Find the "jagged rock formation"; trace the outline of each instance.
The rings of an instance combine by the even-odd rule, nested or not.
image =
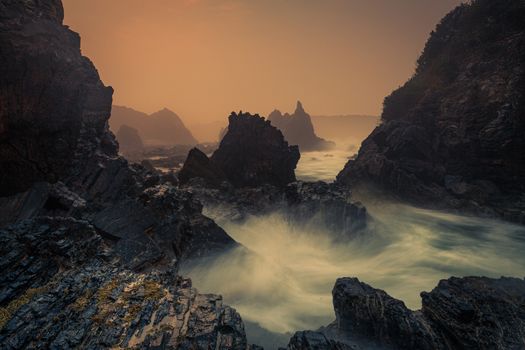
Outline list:
[[[119,150],[123,155],[132,157],[140,154],[144,151],[144,146],[141,138],[137,130],[133,128],[126,125],[122,125],[119,129],[116,135],[117,140],[119,144]]]
[[[92,226],[86,222],[68,218],[42,218],[24,222],[0,231],[2,273],[0,287],[0,343],[4,349],[41,348],[71,349],[75,348],[94,349],[108,348],[167,349],[247,349],[246,338],[243,324],[238,312],[223,304],[220,296],[199,294],[192,288],[190,280],[178,277],[174,265],[165,272],[137,273],[122,267],[118,258]]]
[[[127,107],[117,106],[113,106],[109,123],[112,131],[116,132],[123,125],[128,125],[140,131],[142,137],[146,143],[154,145],[188,145],[195,146],[198,142],[176,113],[166,108],[150,115],[132,109]]]
[[[461,349],[520,349],[525,347],[525,280],[513,278],[492,279],[484,277],[474,277],[456,278],[439,281],[438,286],[428,293],[422,293],[423,307],[418,311],[412,311],[406,308],[403,302],[393,298],[383,291],[371,287],[355,278],[342,278],[337,280],[333,290],[333,300],[336,317],[335,322],[308,337],[332,339],[330,346],[324,346],[325,349],[341,349],[336,341],[361,349],[416,349],[420,350]],[[289,344],[289,349],[316,349],[312,346],[299,346],[305,343],[301,334],[296,335]]]
[[[107,132],[107,119],[110,113],[112,94],[112,89],[103,85],[96,70],[88,59],[80,55],[80,36],[62,26],[63,9],[60,1],[15,1],[1,0],[0,5],[0,98],[3,102],[0,106],[0,197],[26,190],[36,181],[54,181],[71,174],[71,169],[80,164],[86,163],[99,150],[109,155],[114,155],[118,152],[112,135]]]
[[[356,161],[350,161],[337,178],[341,184],[358,185],[370,183],[399,197],[420,204],[451,208],[525,223],[525,74],[525,3],[520,0],[505,0],[501,1],[475,0],[470,3],[461,5],[445,17],[432,34],[419,60],[415,75],[402,87],[385,99],[381,125],[364,141]]]
[[[0,41],[1,53],[0,98],[5,101],[0,108],[0,190],[0,265],[4,272],[0,278],[0,344],[7,349],[34,348],[98,348],[229,349],[247,349],[242,321],[235,311],[223,305],[220,296],[198,295],[188,281],[177,276],[175,261],[215,253],[236,245],[235,241],[211,220],[201,214],[202,207],[189,193],[181,191],[163,176],[139,165],[130,165],[117,154],[117,145],[107,126],[111,105],[112,89],[104,87],[95,68],[88,59],[81,56],[79,36],[62,25],[63,9],[60,1],[29,0],[25,1],[0,0]]]
[[[289,143],[293,145],[298,145],[301,151],[309,151],[329,149],[335,147],[334,143],[318,137],[315,133],[310,115],[305,112],[300,101],[298,101],[295,112],[291,115],[287,113],[283,115],[279,110],[275,110],[268,116],[268,120],[275,126],[280,129]]]
[[[252,115],[240,112],[239,114],[232,112],[229,118],[228,131],[222,140],[219,147],[207,162],[204,153],[195,151],[191,151],[186,162],[180,173],[181,183],[187,183],[191,178],[200,177],[213,182],[221,182],[222,177],[236,187],[255,187],[267,184],[282,187],[296,180],[294,171],[300,156],[297,146],[289,146],[280,131],[259,115]],[[218,170],[216,174],[216,181],[209,176]]]
[[[42,215],[67,216],[88,220],[115,242],[115,249],[120,252],[127,264],[137,267],[184,256],[205,254],[221,247],[226,248],[236,244],[227,234],[201,213],[201,206],[185,194],[168,184],[163,184],[161,175],[148,172],[139,166],[130,167],[125,160],[117,156],[117,146],[107,126],[111,104],[112,89],[104,87],[94,66],[80,54],[79,36],[62,25],[62,17],[52,17],[56,13],[62,13],[62,5],[58,1],[54,9],[39,1],[29,1],[21,8],[10,1],[4,0],[2,4],[10,17],[2,21],[2,47],[6,47],[11,55],[2,57],[10,70],[0,80],[6,99],[13,101],[3,115],[2,145],[0,157],[2,176],[2,195],[19,192],[9,197],[0,198],[3,225]],[[17,100],[27,100],[26,109],[14,109]],[[32,67],[33,74],[21,74],[23,66]],[[21,86],[35,86],[35,89],[22,89]]]
[[[299,158],[297,146],[288,146],[280,131],[263,118],[242,113],[238,115],[233,113],[229,118],[230,124],[218,150],[209,158],[198,149],[191,150],[183,167],[178,176],[183,187],[193,193],[219,221],[242,221],[251,215],[264,215],[277,212],[284,215],[298,225],[315,225],[328,230],[337,238],[348,238],[367,226],[367,210],[359,203],[352,201],[350,191],[322,182],[309,183],[295,182],[294,168]]]

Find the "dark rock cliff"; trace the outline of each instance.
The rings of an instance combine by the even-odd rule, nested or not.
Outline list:
[[[80,37],[62,24],[63,11],[61,1],[17,0],[0,0],[0,217],[0,265],[3,270],[0,283],[0,347],[8,349],[39,348],[67,348],[216,349],[247,349],[241,317],[232,309],[223,305],[219,296],[197,294],[189,281],[177,276],[177,263],[183,259],[212,254],[235,246],[236,242],[210,219],[202,215],[202,206],[188,193],[180,190],[164,177],[139,165],[132,165],[117,155],[118,147],[107,127],[113,90],[103,85],[94,66],[80,54]]]
[[[301,151],[311,151],[328,149],[334,147],[335,143],[320,138],[315,134],[314,127],[312,123],[310,115],[306,113],[300,101],[298,101],[295,112],[291,115],[287,113],[283,115],[279,110],[275,110],[268,116],[268,120],[275,126],[280,129],[289,143],[293,145],[298,145]]]
[[[382,122],[363,143],[357,158],[349,162],[337,178],[340,183],[348,185],[371,184],[400,198],[419,204],[466,211],[489,216],[496,216],[525,223],[525,20],[525,3],[520,0],[505,0],[501,1],[475,0],[468,4],[461,5],[445,17],[431,35],[419,60],[415,75],[401,87],[385,99]]]
[[[315,332],[300,332],[290,340],[289,349],[317,349],[313,344],[320,339],[324,349],[343,349],[347,346],[357,349],[416,349],[420,350],[459,349],[521,349],[525,347],[525,280],[513,278],[492,279],[483,277],[474,277],[452,278],[440,282],[430,293],[422,292],[422,309],[418,311],[408,310],[403,302],[393,298],[383,291],[371,287],[355,278],[342,278],[337,280],[333,290],[333,300],[336,318],[334,323]]]
[[[0,197],[26,190],[36,181],[55,181],[71,174],[71,169],[85,163],[98,151],[113,156],[118,151],[111,134],[107,132],[107,120],[111,110],[112,89],[103,85],[94,66],[88,59],[80,55],[80,37],[62,25],[63,9],[60,1],[14,1],[2,0],[0,5],[0,97],[2,102],[0,106]]]

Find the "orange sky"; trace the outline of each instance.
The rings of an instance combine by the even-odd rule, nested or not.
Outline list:
[[[297,99],[301,100],[310,114],[379,114],[384,97],[412,74],[416,60],[430,32],[438,21],[461,0],[196,0],[63,0],[66,12],[65,23],[81,34],[83,54],[91,58],[97,67],[105,84],[115,87],[114,103],[128,106],[147,112],[153,112],[165,106],[177,112],[186,122],[193,123],[224,119],[233,110],[242,110],[265,115],[275,108],[292,112]]]

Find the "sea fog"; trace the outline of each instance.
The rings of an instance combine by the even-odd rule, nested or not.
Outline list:
[[[182,272],[190,276],[200,292],[211,292],[223,294],[226,303],[237,309],[246,322],[249,341],[262,343],[269,348],[286,345],[285,341],[293,331],[318,328],[335,320],[332,304],[331,290],[337,277],[356,277],[376,288],[383,289],[393,297],[403,300],[410,309],[417,309],[421,307],[420,291],[430,291],[440,280],[452,276],[480,275],[493,277],[506,276],[524,277],[525,271],[525,227],[498,221],[455,215],[392,203],[364,200],[371,218],[366,231],[345,242],[331,240],[331,233],[318,227],[303,226],[299,229],[289,222],[278,212],[262,217],[251,217],[242,224],[217,221],[242,247],[211,260],[183,266]],[[332,151],[303,153],[298,168],[298,178],[306,180],[333,180],[352,152],[346,148]],[[206,212],[209,217],[220,219],[220,207]]]

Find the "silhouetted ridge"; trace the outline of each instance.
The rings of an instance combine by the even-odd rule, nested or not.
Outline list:
[[[293,145],[298,145],[301,151],[307,151],[327,149],[335,146],[334,142],[327,141],[316,136],[310,115],[306,113],[300,101],[297,101],[295,112],[291,115],[287,113],[283,115],[278,109],[269,114],[268,119],[273,125],[280,129],[288,142]]]
[[[113,131],[117,130],[124,124],[132,127],[138,130],[146,143],[157,145],[196,145],[198,142],[184,124],[179,116],[171,110],[165,108],[150,115],[132,109],[127,107],[113,106],[111,116],[109,122]]]

